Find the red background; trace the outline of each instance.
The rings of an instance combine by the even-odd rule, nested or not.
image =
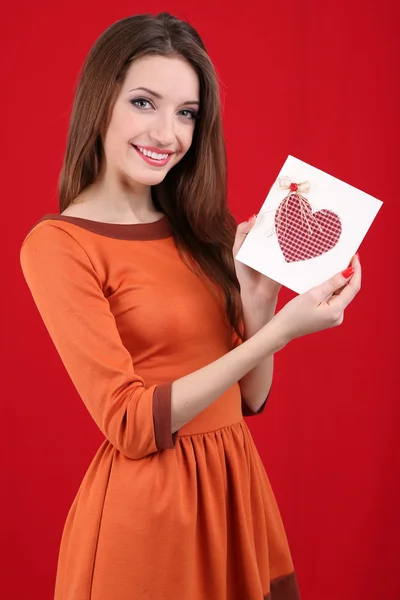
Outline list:
[[[63,367],[33,303],[19,267],[19,248],[29,228],[46,212],[57,212],[56,183],[61,164],[75,81],[83,59],[97,36],[112,22],[130,14],[166,10],[190,21],[202,34],[221,79],[229,163],[229,203],[238,222],[257,212],[289,153],[381,199],[385,203],[359,251],[364,269],[363,290],[347,311],[343,327],[294,342],[276,356],[276,375],[268,408],[262,417],[248,420],[281,507],[304,600],[396,600],[400,599],[398,538],[400,533],[399,383],[396,338],[399,332],[396,294],[399,203],[397,192],[399,11],[394,2],[280,0],[259,5],[205,0],[198,5],[180,0],[152,3],[72,1],[59,5],[48,0],[24,1],[4,7],[1,21],[2,127],[1,150],[3,223],[3,381],[1,453],[6,482],[1,499],[3,551],[2,597],[8,600],[48,600],[52,598],[59,543],[65,518],[85,471],[102,440]],[[282,302],[291,296],[284,290]]]

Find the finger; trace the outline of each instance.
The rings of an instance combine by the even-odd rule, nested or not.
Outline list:
[[[353,269],[353,273],[349,272],[349,268],[335,275],[325,282],[311,289],[310,292],[314,294],[319,302],[326,302],[334,296],[339,296],[354,278],[356,275],[356,284],[352,286],[352,291],[356,287],[361,285],[361,267],[359,259],[357,255],[354,255],[351,260],[350,265]]]
[[[243,243],[247,235],[255,224],[256,220],[256,215],[250,219],[251,220],[240,223],[237,228],[235,239],[233,247],[233,251],[235,256]]]
[[[353,255],[348,266],[349,267],[353,266],[354,269],[354,264],[353,264],[356,257],[359,261],[358,253],[357,255]],[[348,282],[343,287],[338,290],[337,290],[332,294],[335,295],[339,295],[346,286]]]
[[[355,256],[352,261],[352,266],[354,269],[354,273],[347,285],[343,289],[339,295],[335,295],[329,300],[328,304],[331,306],[337,306],[340,310],[344,310],[354,298],[359,291],[361,287],[362,273],[362,269],[358,257]]]
[[[327,301],[334,293],[347,286],[349,280],[351,275],[347,277],[342,274],[344,273],[338,273],[326,281],[319,285],[314,287],[310,291],[316,298],[318,302],[322,303]]]
[[[343,287],[338,290],[337,290],[331,295],[333,296],[340,295],[340,294],[344,288],[345,286],[346,288],[347,282]],[[330,299],[328,298],[324,301],[328,301]]]

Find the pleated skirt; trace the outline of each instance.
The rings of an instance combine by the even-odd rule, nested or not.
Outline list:
[[[106,440],[101,446],[84,478],[68,515],[61,540],[54,600],[300,600],[297,581],[280,513],[264,467],[246,422],[241,419],[236,423],[210,431],[177,436],[175,448],[158,452],[139,460],[131,460],[120,453]]]

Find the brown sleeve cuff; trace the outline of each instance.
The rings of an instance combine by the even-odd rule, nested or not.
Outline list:
[[[261,406],[259,410],[256,412],[253,411],[242,396],[242,413],[244,417],[249,417],[259,415],[263,412],[266,406],[268,398],[269,398],[270,392],[269,392],[264,402]]]
[[[158,450],[171,449],[175,447],[176,439],[179,432],[172,433],[171,402],[171,392],[172,382],[157,386],[154,391],[153,396],[153,417],[156,445]]]

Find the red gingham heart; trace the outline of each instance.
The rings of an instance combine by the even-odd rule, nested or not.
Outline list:
[[[313,214],[311,206],[305,198],[297,194],[292,194],[282,201],[275,214],[275,227],[279,244],[286,262],[292,262],[310,259],[323,254],[333,248],[339,240],[342,230],[341,218],[331,210],[323,209]]]

